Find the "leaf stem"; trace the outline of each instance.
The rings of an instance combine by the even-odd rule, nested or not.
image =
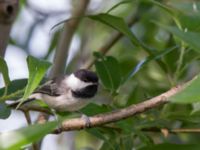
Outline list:
[[[19,90],[15,92],[10,94],[11,95],[7,95],[0,97],[0,102],[3,102],[10,99],[16,98],[18,95],[23,94],[24,90],[24,89],[20,90]]]

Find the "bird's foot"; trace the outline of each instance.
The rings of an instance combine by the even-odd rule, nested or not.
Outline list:
[[[87,115],[83,114],[82,115],[81,117],[84,121],[85,119],[85,124],[86,128],[90,128],[91,127],[91,123],[90,119]]]

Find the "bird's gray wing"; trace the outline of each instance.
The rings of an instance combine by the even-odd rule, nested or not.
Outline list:
[[[59,96],[64,93],[67,89],[68,88],[64,87],[62,82],[65,78],[65,76],[61,76],[54,78],[51,80],[50,80],[40,87],[33,92],[35,93],[39,93],[46,94],[52,96]]]

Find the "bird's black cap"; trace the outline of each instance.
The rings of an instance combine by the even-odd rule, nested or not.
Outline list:
[[[81,70],[76,70],[78,71],[74,72],[74,75],[82,81],[87,82],[99,83],[98,82],[98,78],[95,72],[90,71],[85,69],[79,69]]]

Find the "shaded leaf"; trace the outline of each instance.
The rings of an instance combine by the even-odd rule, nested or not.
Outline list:
[[[120,67],[118,62],[114,57],[110,56],[100,56],[100,53],[96,53],[94,54],[97,58],[95,65],[97,73],[101,80],[105,88],[111,90],[113,93],[116,89],[117,90],[121,83],[121,78]]]
[[[177,46],[173,46],[175,47],[169,48],[160,52],[156,54],[152,54],[152,55],[145,58],[140,61],[133,69],[128,75],[128,76],[124,78],[123,82],[127,81],[128,80],[134,76],[138,71],[143,68],[143,66],[150,62],[150,61],[162,59],[161,58],[166,55],[170,52],[177,48]]]
[[[103,14],[103,13],[101,14],[88,16],[89,18],[94,20],[99,21],[104,24],[109,26],[115,29],[123,34],[130,39],[135,46],[140,46],[141,44],[139,40],[137,38],[131,31],[128,26],[122,18],[108,14]]]
[[[46,135],[46,134],[50,132],[56,127],[57,123],[58,122],[49,122],[45,124],[39,124],[33,125],[19,129],[11,131],[8,131],[0,134],[0,149],[13,150],[19,150],[20,148],[21,147],[36,141],[40,139]]]
[[[103,113],[111,111],[113,109],[110,108],[106,105],[99,105],[92,103],[88,104],[87,106],[80,110],[80,112],[84,113],[85,114],[90,116],[93,115],[101,113]]]
[[[0,103],[0,119],[5,119],[9,117],[11,113],[11,109],[7,107],[8,106],[4,103]]]
[[[24,89],[27,83],[27,79],[19,79],[11,81],[7,88],[7,95],[8,95],[12,94],[20,90]],[[5,89],[5,88],[6,87],[0,89],[0,96],[3,96],[3,93]],[[23,94],[22,92],[21,94]],[[22,98],[22,95],[21,96]]]
[[[93,128],[85,130],[89,133],[102,140],[107,141],[106,135],[105,137],[104,134],[101,133],[103,132],[99,132],[101,131],[97,128]]]
[[[169,13],[172,17],[176,17],[177,14],[178,16],[179,11],[176,9],[174,9],[168,6],[163,4],[158,1],[152,0],[147,1],[155,5]]]

